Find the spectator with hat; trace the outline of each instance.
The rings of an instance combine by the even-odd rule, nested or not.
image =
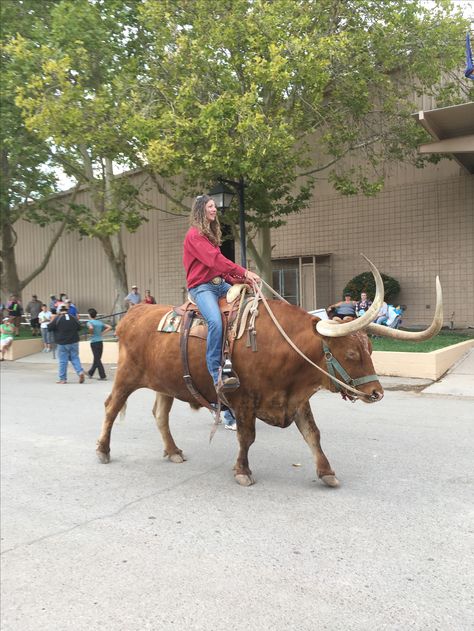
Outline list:
[[[141,297],[138,291],[138,287],[136,285],[132,285],[130,293],[126,296],[125,301],[127,308],[128,308],[135,305],[140,303],[141,301]]]
[[[64,305],[59,308],[59,313],[48,325],[48,330],[54,332],[58,353],[59,377],[57,384],[67,384],[67,369],[68,363],[70,361],[79,378],[79,383],[84,383],[85,378],[85,374],[79,359],[79,333],[81,325],[78,319],[68,313],[67,305]]]
[[[16,329],[14,323],[14,316],[8,316],[3,318],[2,324],[0,326],[0,361],[4,361],[4,354],[11,346],[14,340],[15,333]]]
[[[74,303],[73,303],[71,299],[67,298],[65,301],[65,304],[68,308],[68,313],[76,317],[78,316],[78,310]]]

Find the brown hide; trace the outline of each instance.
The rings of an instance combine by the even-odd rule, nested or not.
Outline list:
[[[318,476],[329,486],[338,486],[338,481],[321,447],[320,436],[309,403],[310,396],[320,388],[334,389],[332,381],[295,352],[284,339],[261,303],[256,323],[258,352],[246,346],[246,335],[234,343],[233,366],[240,379],[240,388],[227,395],[237,417],[237,432],[239,451],[234,470],[235,478],[240,485],[248,486],[254,482],[249,466],[248,451],[255,439],[255,421],[257,417],[272,425],[286,427],[294,421],[312,451]],[[164,443],[164,453],[173,462],[184,462],[184,456],[174,441],[169,425],[169,415],[174,397],[189,402],[195,408],[196,403],[184,383],[180,349],[180,336],[175,333],[156,332],[159,322],[170,306],[138,305],[132,308],[116,329],[119,340],[119,358],[117,372],[112,391],[105,403],[106,414],[97,446],[97,454],[101,463],[109,462],[111,432],[115,418],[133,391],[145,387],[157,391],[157,396],[153,412]],[[270,306],[287,335],[311,361],[326,369],[321,336],[314,328],[318,320],[299,308],[279,301],[270,301]],[[374,374],[370,343],[364,333],[358,332],[345,337],[323,338],[333,354],[353,379]],[[205,341],[197,338],[189,338],[189,362],[191,375],[196,386],[209,401],[216,401],[215,390],[205,362]],[[376,379],[359,387],[362,400],[369,402],[382,398],[384,392]]]
[[[297,409],[316,391],[322,387],[333,390],[328,378],[298,355],[286,342],[271,320],[262,303],[256,321],[258,352],[253,352],[246,344],[246,335],[235,343],[232,361],[241,383],[240,389],[227,396],[237,414],[243,406],[249,412],[250,405],[255,416],[273,425],[286,426],[290,424]],[[170,306],[138,305],[129,312],[116,329],[120,344],[119,361],[115,387],[121,387],[121,382],[130,391],[146,387],[184,401],[195,402],[184,384],[179,345],[179,334],[156,332],[157,325]],[[270,306],[288,336],[311,360],[327,370],[323,355],[321,337],[315,330],[317,319],[297,307],[277,301],[270,301]],[[374,368],[370,356],[370,342],[364,333],[359,332],[342,338],[325,339],[327,344],[336,358],[353,378],[374,374]],[[193,338],[189,338],[189,362],[191,375],[196,386],[210,402],[216,402],[215,391],[205,363],[205,341]],[[374,390],[383,394],[379,381],[360,386],[360,390],[370,396]]]

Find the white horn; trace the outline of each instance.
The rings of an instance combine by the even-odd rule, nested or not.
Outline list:
[[[425,330],[416,332],[404,331],[397,329],[393,329],[386,326],[374,324],[370,324],[368,328],[368,332],[380,336],[403,340],[410,340],[415,342],[429,339],[433,337],[441,330],[443,323],[443,316],[442,293],[441,286],[438,275],[436,278],[436,305],[434,317],[430,326]]]
[[[376,283],[376,291],[373,303],[364,315],[352,321],[345,323],[336,323],[329,320],[322,320],[317,323],[316,328],[317,332],[324,336],[331,337],[341,337],[365,328],[376,318],[384,299],[384,290],[383,281],[379,272],[373,263],[363,254],[360,255],[369,263]]]

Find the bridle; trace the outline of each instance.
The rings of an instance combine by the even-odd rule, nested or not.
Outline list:
[[[340,392],[343,399],[355,402],[356,398],[341,387],[338,381],[335,380],[337,371],[342,380],[347,384],[355,388],[357,386],[373,381],[378,381],[378,376],[375,374],[357,378],[355,379],[351,378],[347,372],[337,359],[334,357],[326,343],[322,341],[324,356],[326,361],[328,372],[334,379],[334,383],[336,392]],[[365,395],[370,397],[370,395]]]

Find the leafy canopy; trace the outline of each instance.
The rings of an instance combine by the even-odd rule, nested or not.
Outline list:
[[[74,205],[76,226],[81,234],[96,237],[107,237],[120,231],[122,225],[134,232],[144,219],[137,201],[138,191],[124,182],[113,180],[113,170],[117,165],[130,168],[142,165],[133,139],[128,135],[127,122],[133,114],[130,93],[140,71],[140,48],[145,40],[137,37],[137,7],[142,0],[59,0],[44,8],[49,14],[49,28],[40,29],[38,24],[32,36],[20,31],[10,42],[8,51],[16,61],[20,79],[16,86],[16,104],[21,109],[28,130],[43,140],[54,154],[55,159],[68,175],[89,186],[94,198],[94,206]]]
[[[138,7],[140,25],[149,40],[145,52],[145,73],[136,84],[135,112],[129,121],[130,134],[137,139],[152,166],[165,177],[182,174],[185,192],[195,192],[208,186],[219,176],[233,180],[243,177],[248,184],[246,203],[249,220],[256,225],[279,226],[286,215],[307,204],[316,174],[322,170],[339,192],[375,194],[382,185],[384,167],[389,161],[411,159],[420,166],[422,159],[414,153],[424,133],[411,119],[416,94],[436,94],[442,74],[462,64],[465,23],[446,0],[432,2],[430,7],[418,0],[346,0],[273,0],[192,1],[146,0]],[[370,169],[352,168],[351,157],[362,152]],[[445,86],[445,98],[460,88],[455,84]]]

